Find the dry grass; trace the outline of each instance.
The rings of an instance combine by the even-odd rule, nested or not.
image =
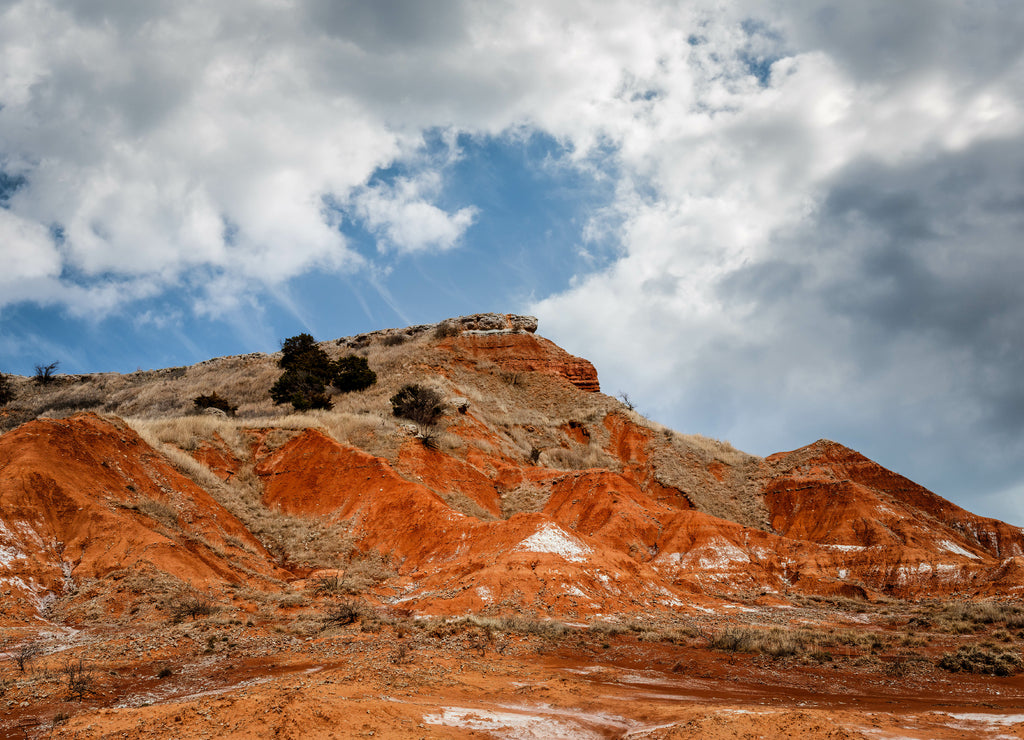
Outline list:
[[[531,513],[541,511],[549,499],[552,492],[548,488],[530,483],[524,483],[510,491],[501,494],[501,512],[503,518],[507,519],[518,513]]]

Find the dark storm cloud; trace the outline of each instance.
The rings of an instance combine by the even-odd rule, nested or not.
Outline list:
[[[886,459],[903,461],[901,471],[969,505],[970,492],[1009,486],[1024,473],[1019,455],[1024,451],[1024,208],[1024,150],[1016,138],[981,142],[957,152],[939,152],[913,163],[885,164],[870,159],[855,162],[832,177],[819,210],[801,227],[774,235],[771,256],[748,264],[722,278],[717,293],[726,304],[747,304],[759,333],[709,356],[707,382],[753,391],[793,406],[794,417],[804,413],[849,442]],[[819,398],[801,386],[787,393],[784,379],[798,377],[794,362],[823,377],[835,376],[832,396]],[[765,377],[781,377],[782,386],[743,377],[736,367],[758,367]],[[817,412],[799,409],[813,403]]]
[[[964,2],[960,0],[868,0],[861,2],[785,3],[778,21],[787,28],[789,38],[797,47],[825,49],[848,71],[861,80],[878,82],[905,75],[925,75],[938,70],[961,80],[988,79],[999,74],[1021,57],[1020,29],[1024,21],[1024,5],[1014,0],[994,0],[990,2]]]
[[[357,0],[307,0],[305,5],[311,22],[326,34],[350,40],[360,46],[375,52],[452,43],[460,39],[464,32],[463,4],[457,0],[438,0],[427,3],[416,0],[377,0],[368,3]]]

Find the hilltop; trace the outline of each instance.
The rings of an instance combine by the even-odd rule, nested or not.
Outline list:
[[[496,665],[526,661],[540,686],[571,665],[657,670],[662,689],[698,667],[712,678],[726,653],[770,657],[771,668],[743,667],[751,684],[779,682],[779,660],[792,660],[801,691],[824,692],[845,639],[846,673],[897,671],[969,696],[990,696],[989,679],[950,674],[937,664],[966,646],[958,635],[999,631],[1009,639],[979,647],[995,672],[1016,673],[1020,663],[1012,631],[1024,627],[1024,530],[968,512],[836,442],[825,440],[763,458],[741,452],[728,443],[664,428],[602,392],[595,367],[538,335],[535,318],[483,313],[430,325],[378,331],[318,344],[330,358],[364,357],[378,381],[363,391],[332,394],[333,409],[294,413],[269,398],[281,355],[252,354],[213,359],[193,366],[133,373],[58,376],[48,385],[13,376],[14,399],[0,415],[0,591],[5,603],[0,623],[10,653],[31,644],[55,666],[64,649],[129,670],[138,640],[175,675],[197,670],[203,681],[158,682],[142,693],[117,679],[83,697],[98,707],[152,695],[159,707],[120,714],[151,718],[198,706],[201,685],[222,686],[266,673],[265,661],[289,663],[280,680],[294,681],[300,666],[326,666],[355,649],[394,681],[413,681],[420,702],[442,685],[417,672],[417,650],[439,667],[465,650],[479,652],[481,677]],[[408,383],[429,387],[445,401],[442,422],[430,433],[392,414],[391,398]],[[10,716],[44,719],[57,711],[59,688],[27,681],[10,690],[15,697],[38,695]],[[627,713],[568,722],[603,736],[655,726]],[[438,725],[455,734],[469,727],[517,736],[493,716],[481,726],[442,711]],[[87,735],[128,727],[89,713],[66,728]],[[193,400],[208,393],[227,400],[237,411],[197,413]],[[561,663],[555,674],[529,661],[539,642]],[[932,642],[901,645],[893,634],[915,624]],[[519,710],[515,714],[551,723],[556,714]],[[679,706],[657,714],[678,730]],[[218,656],[225,676],[197,668]],[[211,649],[196,656],[192,644],[201,632]],[[292,717],[304,737],[315,721]],[[405,654],[384,660],[378,651],[403,647]],[[1019,698],[1020,678],[1002,688]],[[609,678],[623,699],[632,691]],[[582,711],[567,694],[556,701]],[[386,731],[404,737],[395,718]]]

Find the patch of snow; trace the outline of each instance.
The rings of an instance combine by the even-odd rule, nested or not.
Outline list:
[[[475,590],[479,597],[484,601],[488,603],[492,601],[493,597],[492,593],[488,587],[484,586],[478,586]]]
[[[727,541],[719,538],[717,541],[710,543],[700,551],[695,564],[704,569],[726,568],[738,563],[750,563],[749,558],[745,552]]]
[[[957,720],[975,723],[981,723],[989,725],[1004,726],[1014,725],[1020,723],[1024,723],[1024,714],[1017,714],[1005,715],[990,713],[945,713],[950,717]]]
[[[838,570],[838,578],[844,580],[848,577],[849,573],[848,569],[843,568]]]
[[[532,535],[519,543],[514,550],[528,552],[556,554],[568,561],[575,562],[584,562],[592,551],[589,547],[579,541],[554,524],[548,523]]]
[[[573,596],[583,598],[590,598],[582,590],[575,586],[569,586],[564,592],[565,595]]]
[[[680,566],[685,563],[692,567],[708,570],[728,569],[738,563],[750,563],[750,558],[745,552],[723,538],[716,538],[705,545],[685,553],[674,552],[664,553],[657,558],[660,562],[676,566]]]
[[[26,559],[26,555],[19,550],[13,547],[5,546],[0,545],[0,567],[9,567],[13,561],[19,559]]]
[[[499,733],[499,737],[517,740],[541,740],[554,737],[585,740],[601,738],[599,734],[587,730],[573,723],[536,715],[456,707],[444,707],[440,713],[424,715],[423,722],[428,724]]]
[[[846,552],[862,551],[866,549],[865,546],[857,545],[835,544],[826,544],[825,547]]]
[[[951,541],[946,540],[938,543],[939,547],[949,552],[976,560],[980,559],[980,557]]]

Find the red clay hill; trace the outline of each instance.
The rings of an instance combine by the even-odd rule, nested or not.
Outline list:
[[[702,671],[706,643],[715,648],[722,619],[762,619],[802,630],[811,617],[792,623],[786,613],[808,603],[882,605],[940,598],[1016,604],[1024,591],[1024,530],[970,513],[839,444],[825,440],[765,458],[748,455],[721,441],[665,429],[601,392],[594,366],[536,335],[535,318],[486,313],[429,325],[369,333],[318,345],[332,358],[356,354],[377,373],[377,383],[364,391],[333,394],[333,409],[298,414],[270,402],[269,389],[280,374],[275,355],[254,354],[129,375],[62,376],[47,386],[14,377],[15,400],[3,410],[8,429],[0,440],[0,633],[10,654],[38,634],[101,634],[164,635],[117,655],[160,655],[210,679],[219,630],[231,630],[230,645],[250,645],[244,655],[224,663],[224,681],[268,680],[262,655],[307,655],[302,670],[319,670],[325,631],[362,620],[371,637],[395,619],[434,618],[562,620],[569,624],[694,623],[669,639],[679,654],[650,653],[641,636],[618,651],[612,636],[596,638],[617,656],[619,670]],[[428,429],[395,417],[389,399],[409,383],[433,389],[445,402],[442,420]],[[581,677],[601,664],[600,649],[583,642],[557,659]],[[239,408],[236,416],[194,410],[193,398],[214,393]],[[604,738],[647,725],[609,724],[594,709],[583,724]],[[437,650],[487,651],[437,626]],[[209,630],[202,655],[187,658],[173,652],[199,639],[196,630]],[[462,719],[450,736],[489,727],[483,719]],[[196,622],[205,612],[181,604],[217,608],[220,622]],[[341,637],[329,648],[349,655],[358,643]],[[171,693],[143,693],[138,703],[170,701]],[[165,634],[155,626],[182,620],[193,626]],[[494,623],[478,638],[497,651]],[[312,726],[296,719],[295,736],[305,736]],[[393,639],[406,640],[407,627],[394,627]],[[862,659],[845,647],[851,667]],[[751,676],[752,686],[778,679]]]
[[[311,415],[304,421],[267,414],[236,418],[156,416],[148,409],[133,420],[89,413],[30,421],[0,437],[0,580],[8,606],[4,617],[28,618],[75,582],[142,570],[160,573],[197,589],[213,583],[249,581],[263,587],[332,570],[355,555],[389,562],[392,574],[376,595],[384,602],[433,613],[455,614],[511,606],[557,615],[685,610],[738,593],[887,596],[1017,594],[1024,588],[1024,532],[1004,523],[976,516],[836,443],[822,441],[760,460],[711,439],[684,436],[656,426],[601,393],[593,366],[535,335],[536,322],[528,317],[484,315],[341,341],[328,348],[363,350],[383,378],[375,391],[339,398],[335,410]],[[450,401],[441,441],[431,447],[389,414],[385,400],[399,383],[412,379],[433,385]],[[289,545],[254,513],[254,507],[288,520],[343,533],[344,546],[307,561],[288,552]]]

